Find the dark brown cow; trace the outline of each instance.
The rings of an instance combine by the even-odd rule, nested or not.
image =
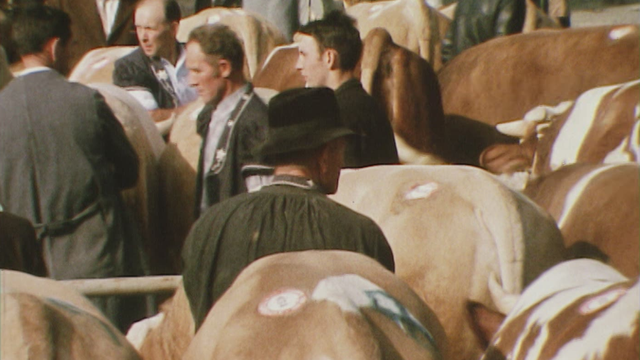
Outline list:
[[[608,256],[611,265],[630,278],[640,276],[640,165],[633,163],[612,165],[574,164],[566,166],[530,182],[523,192],[551,214],[557,222],[567,247],[580,251],[588,244],[593,245]]]
[[[191,343],[183,359],[278,359],[282,360],[315,359],[387,360],[418,359],[431,360],[442,359],[446,351],[446,339],[443,329],[435,315],[412,289],[373,259],[358,253],[343,251],[306,251],[272,255],[255,261],[238,276],[233,284],[214,306]]]
[[[140,359],[139,355],[122,334],[84,297],[71,288],[53,280],[33,276],[16,271],[2,270],[0,274],[0,304],[0,338],[0,358],[16,360],[45,359],[59,359],[82,360],[90,359],[101,360],[113,359],[132,360]]]
[[[521,118],[529,109],[542,104],[557,104],[563,101],[574,99],[582,93],[594,87],[621,83],[637,79],[640,68],[640,36],[638,26],[625,25],[561,30],[544,30],[498,38],[471,48],[457,56],[438,72],[438,78],[441,86],[443,107],[446,114],[456,114],[492,125]]]
[[[522,293],[515,306],[499,328],[482,360],[498,360],[511,359],[536,360],[599,359],[603,360],[638,359],[640,355],[638,343],[640,316],[640,285],[637,278],[627,279],[612,268],[595,260],[582,259],[570,261],[557,265],[543,274]]]

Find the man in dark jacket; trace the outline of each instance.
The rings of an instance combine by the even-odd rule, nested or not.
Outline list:
[[[272,168],[261,165],[251,152],[253,148],[263,140],[267,125],[267,107],[255,93],[251,84],[245,79],[243,71],[244,59],[244,52],[240,41],[232,30],[221,24],[199,26],[190,33],[187,44],[187,65],[190,85],[195,88],[205,105],[197,119],[197,132],[203,139],[199,160],[196,184],[196,216],[212,205],[230,197],[258,187],[266,181],[271,173]]]
[[[269,102],[269,129],[267,139],[258,150],[265,162],[275,166],[273,182],[259,191],[234,197],[211,207],[194,225],[186,240],[183,252],[184,267],[183,282],[197,329],[202,324],[209,310],[242,270],[254,260],[275,253],[316,249],[332,249],[359,252],[374,258],[389,270],[394,271],[393,253],[381,230],[372,220],[329,199],[326,195],[334,193],[337,189],[345,144],[345,137],[354,133],[340,120],[337,102],[332,90],[324,87],[285,90]]]
[[[524,24],[526,8],[525,0],[460,0],[457,4],[452,21],[447,31],[441,50],[443,64],[447,62],[466,49],[497,37],[521,32]]]
[[[16,13],[13,31],[20,55],[26,69],[21,75],[10,82],[0,94],[0,202],[6,211],[28,219],[36,227],[37,236],[43,247],[48,276],[54,279],[100,278],[143,274],[140,241],[135,225],[125,212],[119,190],[135,185],[138,177],[138,157],[128,140],[121,125],[99,93],[83,85],[69,82],[60,74],[51,68],[56,64],[57,55],[71,37],[69,15],[60,10],[41,5]],[[123,312],[131,310],[119,298],[108,298],[95,301],[104,313],[123,331],[131,320],[122,317]]]
[[[384,110],[380,107],[376,100],[365,91],[355,74],[355,69],[362,53],[362,43],[359,32],[354,25],[354,20],[341,12],[335,11],[328,14],[325,18],[311,22],[301,27],[294,37],[299,46],[299,56],[296,67],[305,79],[307,87],[325,86],[334,90],[340,109],[340,113],[346,125],[361,136],[348,139],[344,162],[345,168],[357,168],[382,164],[397,164],[399,161],[394,136],[391,125]]]
[[[185,64],[186,52],[183,45],[176,40],[181,16],[181,10],[176,0],[143,0],[137,4],[134,18],[136,30],[140,46],[130,54],[116,61],[113,74],[113,84],[124,88],[149,111],[152,118],[156,122],[166,120],[180,113],[188,104],[197,99],[197,92],[190,87],[187,79],[188,71]]]

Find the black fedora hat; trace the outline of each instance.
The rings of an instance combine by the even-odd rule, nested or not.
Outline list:
[[[286,90],[276,95],[269,101],[268,112],[268,129],[266,139],[263,144],[256,149],[256,154],[266,162],[270,156],[315,148],[332,140],[343,136],[356,134],[344,125],[340,117],[337,102],[333,90],[324,87],[316,88],[299,88]]]

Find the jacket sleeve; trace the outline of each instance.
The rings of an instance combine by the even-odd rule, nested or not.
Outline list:
[[[117,186],[121,189],[129,188],[135,185],[138,179],[139,163],[138,155],[132,145],[129,141],[122,126],[102,96],[96,91],[95,96],[97,114],[103,125],[105,133],[105,141],[108,151],[107,153],[108,159],[114,166],[114,173]]]

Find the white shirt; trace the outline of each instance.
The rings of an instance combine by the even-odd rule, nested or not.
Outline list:
[[[120,2],[120,0],[96,0],[97,9],[101,19],[104,33],[107,39],[110,34],[112,30],[113,26],[117,13]]]
[[[182,106],[194,101],[198,98],[197,90],[189,86],[188,77],[188,70],[186,66],[186,52],[183,45],[180,45],[180,54],[175,67],[167,60],[163,58],[161,60],[170,81],[178,98],[178,106]],[[159,108],[158,104],[150,91],[138,87],[134,89],[128,90],[130,94],[140,102],[146,110],[155,110]]]

